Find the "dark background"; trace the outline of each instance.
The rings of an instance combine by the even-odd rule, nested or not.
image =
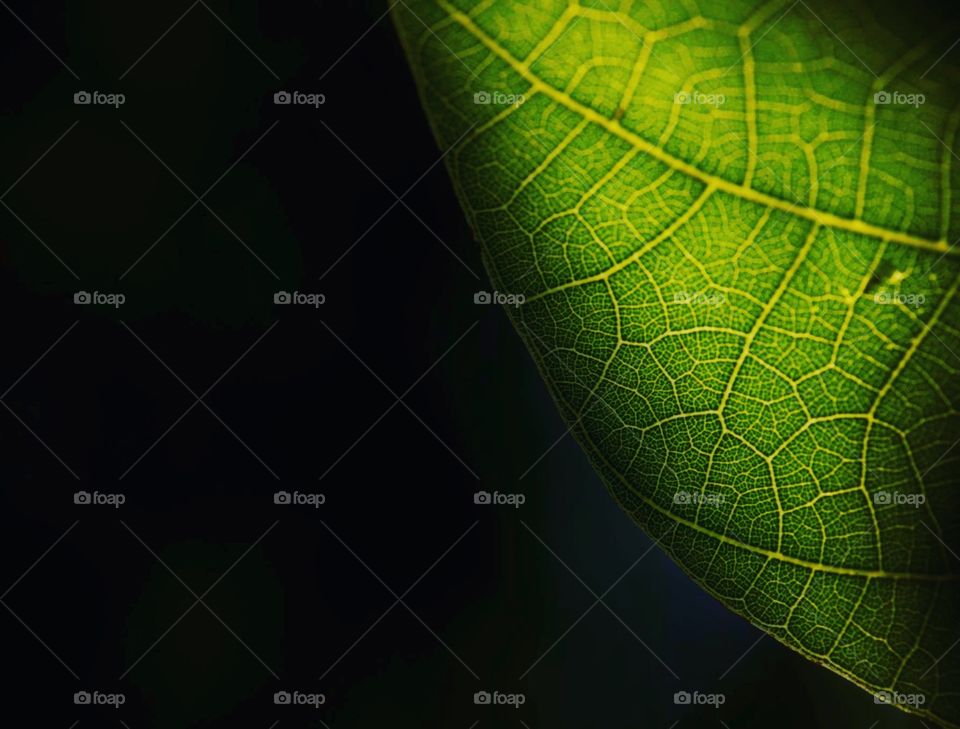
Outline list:
[[[871,696],[776,644],[701,592],[618,510],[568,434],[502,311],[472,302],[487,280],[451,190],[383,2],[32,2],[0,1],[0,151],[0,262],[4,342],[0,368],[3,571],[0,575],[4,713],[24,712],[35,726],[218,727],[664,727],[920,727],[922,722],[873,703]],[[282,89],[326,94],[322,108],[274,106],[273,94]],[[123,692],[121,710],[73,705],[74,691]],[[326,695],[320,710],[273,705],[278,689]],[[725,694],[721,709],[674,706],[678,690]],[[478,690],[525,694],[521,709],[473,705]],[[325,294],[320,309],[272,304],[276,290]],[[321,509],[273,504],[279,489],[326,495]],[[122,108],[73,105],[79,90],[126,94]],[[521,508],[474,505],[478,489],[526,495]],[[80,290],[125,294],[120,309],[73,304]],[[73,504],[77,490],[125,495],[122,508]]]

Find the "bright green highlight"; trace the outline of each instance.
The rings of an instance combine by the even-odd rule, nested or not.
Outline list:
[[[951,727],[960,726],[960,567],[957,508],[960,423],[960,310],[955,299],[960,279],[959,159],[953,153],[960,121],[960,71],[951,56],[936,61],[960,33],[956,22],[901,3],[753,2],[742,0],[408,0],[394,11],[433,129],[445,151],[454,182],[497,290],[526,295],[527,304],[511,314],[572,430],[619,503],[705,590],[793,649],[869,690],[923,698],[899,706]]]

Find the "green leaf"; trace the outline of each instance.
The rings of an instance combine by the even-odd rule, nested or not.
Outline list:
[[[944,54],[959,33],[955,18],[915,4],[882,2],[695,0],[404,0],[393,12],[432,124],[496,290],[526,296],[526,304],[508,310],[573,432],[622,507],[707,591],[791,648],[872,692],[891,692],[898,707],[953,727],[960,725],[960,568],[957,509],[958,409],[960,252],[949,245],[960,236],[960,160],[953,152],[960,123],[958,53]]]

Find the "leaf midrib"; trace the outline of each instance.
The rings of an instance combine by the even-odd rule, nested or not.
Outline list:
[[[825,211],[789,202],[760,191],[709,173],[667,152],[624,127],[616,120],[603,116],[594,109],[575,100],[568,94],[548,84],[481,29],[471,18],[445,0],[436,0],[441,8],[456,22],[488,49],[502,59],[519,75],[531,84],[532,90],[543,93],[568,110],[601,127],[666,165],[712,188],[726,192],[739,198],[792,214],[820,225],[950,256],[960,256],[960,250],[955,250],[944,240],[932,240],[901,231],[896,231],[853,218],[847,218]],[[581,281],[574,281],[536,295],[542,296],[605,277],[601,272]],[[622,268],[623,261],[613,268]]]

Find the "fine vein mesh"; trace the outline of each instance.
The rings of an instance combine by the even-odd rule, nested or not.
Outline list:
[[[960,70],[943,52],[960,32],[956,22],[890,3],[589,0],[420,0],[396,6],[395,15],[431,122],[442,148],[460,140],[446,159],[495,287],[527,298],[512,315],[565,418],[618,502],[703,588],[782,642],[867,689],[924,695],[921,713],[950,727],[960,724],[960,615],[957,458],[960,257],[951,245],[960,235],[956,134],[960,118]],[[875,95],[897,92],[899,103],[877,103]]]

